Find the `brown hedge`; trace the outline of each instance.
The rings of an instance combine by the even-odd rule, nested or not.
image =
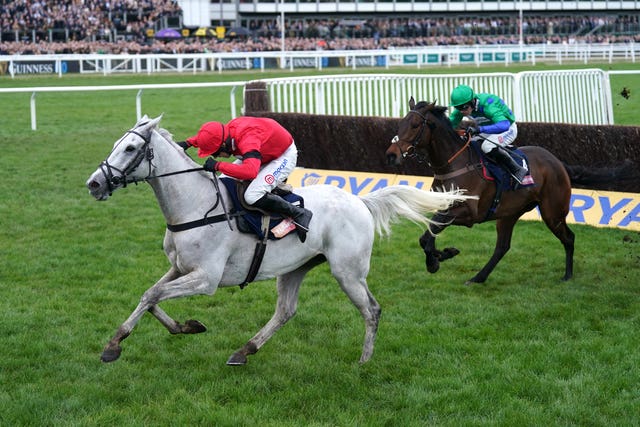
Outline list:
[[[432,172],[428,165],[409,160],[400,168],[388,166],[384,155],[385,151],[396,132],[399,119],[395,118],[316,115],[291,113],[274,113],[266,111],[248,111],[249,115],[270,117],[276,120],[291,132],[299,149],[298,166],[313,168],[432,176]],[[516,145],[537,145],[546,148],[567,164],[582,168],[619,169],[627,161],[624,178],[617,178],[605,184],[592,185],[588,188],[640,193],[640,128],[627,126],[594,126],[523,122],[518,124],[519,134]]]

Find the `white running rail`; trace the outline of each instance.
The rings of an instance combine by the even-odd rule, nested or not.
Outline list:
[[[408,109],[408,102],[411,96],[417,101],[434,101],[440,105],[448,105],[450,92],[459,84],[467,84],[477,92],[489,92],[501,96],[514,111],[519,121],[528,121],[601,125],[613,123],[612,102],[608,74],[598,69],[508,73],[462,74],[368,74],[281,78],[260,80],[267,85],[272,111],[333,115],[402,117]]]

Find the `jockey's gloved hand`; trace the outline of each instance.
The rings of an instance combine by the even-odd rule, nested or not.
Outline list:
[[[480,132],[479,128],[474,126],[469,126],[467,129],[467,133],[470,135],[478,135]]]
[[[181,147],[186,151],[190,146],[190,144],[185,141],[180,141],[175,143],[177,144]]]
[[[218,162],[218,161],[213,158],[214,157],[209,157],[205,162],[203,166],[203,169],[210,172],[215,172],[216,170],[216,166]]]

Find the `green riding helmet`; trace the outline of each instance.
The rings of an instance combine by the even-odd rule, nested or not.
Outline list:
[[[459,85],[452,91],[450,99],[451,103],[450,105],[455,107],[461,105],[465,104],[471,101],[475,96],[474,92],[472,88],[466,85]]]

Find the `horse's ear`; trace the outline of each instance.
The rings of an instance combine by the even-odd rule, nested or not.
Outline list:
[[[157,127],[163,116],[163,114],[161,114],[161,115],[153,119],[150,119],[149,123],[147,125],[148,128],[152,128]]]
[[[150,119],[146,114],[138,123],[136,127],[136,129],[143,132],[148,131],[149,131],[154,128],[156,128],[162,117],[162,115],[159,116],[153,119]]]
[[[412,111],[414,109],[416,104],[414,99],[413,96],[411,96],[409,102],[409,106]]]

